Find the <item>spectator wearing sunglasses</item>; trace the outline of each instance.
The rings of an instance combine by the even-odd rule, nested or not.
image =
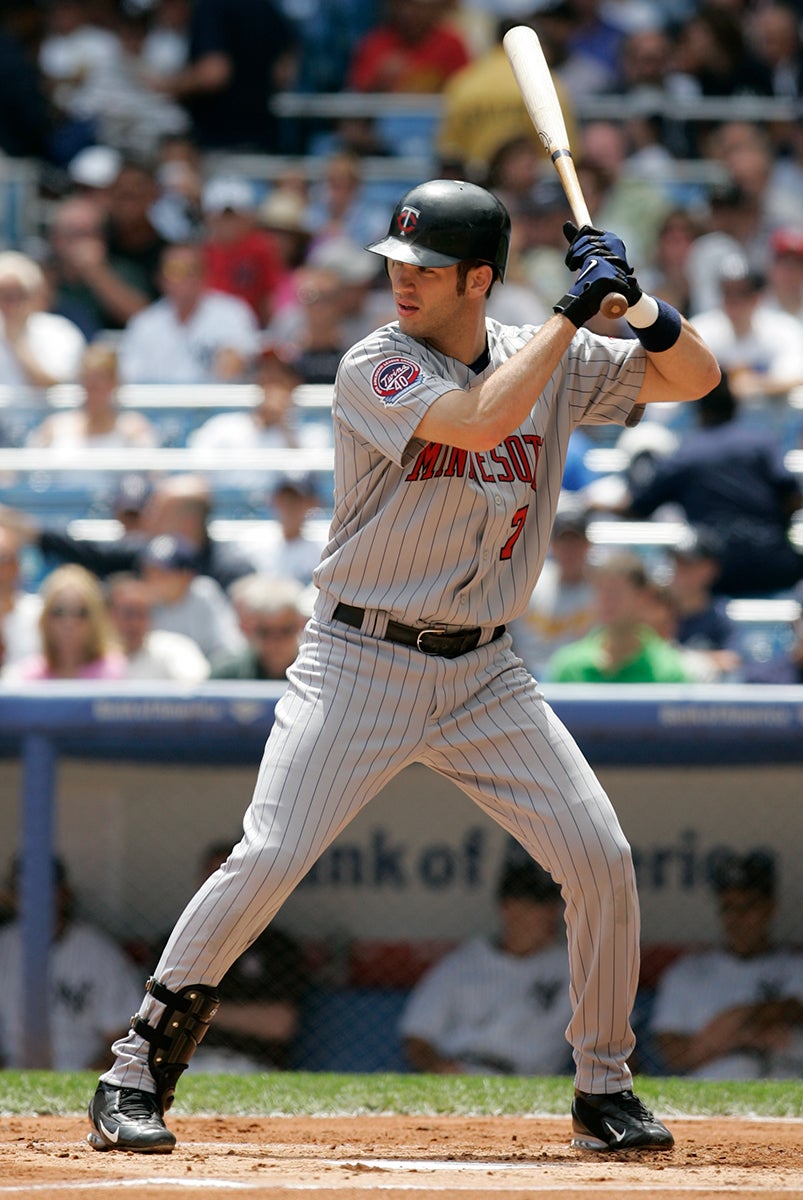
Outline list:
[[[240,627],[247,641],[247,647],[239,653],[213,662],[210,679],[244,679],[285,680],[287,670],[297,656],[300,636],[306,620],[303,604],[304,586],[296,579],[256,573],[237,580],[229,589],[229,595],[238,615]]]
[[[3,675],[6,680],[26,681],[68,679],[120,679],[126,675],[126,660],[119,647],[110,625],[103,591],[98,579],[84,568],[76,564],[68,564],[54,569],[41,585],[42,605],[40,624],[42,650],[11,665]]]

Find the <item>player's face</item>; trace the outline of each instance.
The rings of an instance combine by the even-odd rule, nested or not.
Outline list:
[[[455,322],[461,310],[463,297],[458,294],[458,270],[456,266],[436,268],[416,266],[389,259],[388,272],[401,331],[410,336],[421,339],[425,338],[441,349],[440,342],[450,333],[454,333]]]

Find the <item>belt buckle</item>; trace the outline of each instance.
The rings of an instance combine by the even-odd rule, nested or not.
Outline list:
[[[447,631],[441,628],[427,628],[418,632],[416,640],[416,648],[421,652],[425,654],[437,654],[438,650],[426,650],[421,644],[421,639],[426,635],[440,636],[441,637],[445,635]]]

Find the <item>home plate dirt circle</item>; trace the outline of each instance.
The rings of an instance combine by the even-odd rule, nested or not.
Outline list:
[[[664,1113],[677,1139],[674,1150],[653,1154],[598,1155],[571,1149],[569,1118],[537,1117],[352,1116],[348,1117],[171,1117],[179,1143],[173,1154],[156,1156],[94,1151],[86,1144],[87,1122],[81,1117],[6,1117],[0,1126],[0,1199],[103,1200],[119,1188],[128,1200],[193,1200],[217,1195],[259,1200],[286,1200],[305,1194],[325,1200],[399,1200],[430,1200],[440,1194],[463,1200],[586,1200],[632,1194],[664,1200],[690,1197],[694,1200],[759,1200],[803,1198],[803,1120],[676,1119]]]

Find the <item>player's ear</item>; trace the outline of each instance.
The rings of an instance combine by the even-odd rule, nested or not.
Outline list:
[[[488,264],[482,263],[472,268],[469,273],[467,290],[469,295],[477,298],[486,296],[494,281],[494,269]]]

